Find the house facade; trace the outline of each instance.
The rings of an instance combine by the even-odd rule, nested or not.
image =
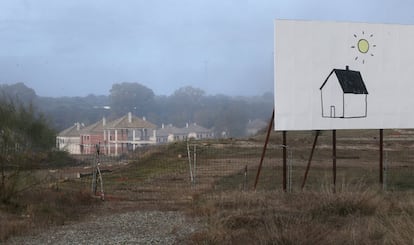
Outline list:
[[[73,126],[61,132],[57,137],[57,148],[61,150],[66,150],[71,154],[96,154],[96,146],[99,146],[100,154],[111,155],[120,155],[132,151],[141,146],[166,143],[179,141],[183,141],[189,139],[207,139],[214,138],[213,130],[205,128],[195,123],[189,124],[182,128],[178,128],[171,125],[165,126],[163,125],[159,130],[155,124],[148,121],[144,118],[140,118],[133,116],[130,112],[122,117],[112,121],[107,122],[105,118],[93,124],[86,127],[82,124],[77,123]]]
[[[104,138],[103,131],[104,133],[104,128],[106,125],[106,120],[104,117],[103,119],[95,123],[84,128],[81,132],[80,136],[81,154],[95,154],[97,146],[99,147],[100,151],[100,153],[105,153],[106,141],[105,143]]]
[[[156,126],[144,118],[142,119],[134,116],[129,112],[128,114],[122,117],[110,122],[104,127],[103,134],[103,139],[105,143],[105,148],[106,154],[111,155],[118,155],[127,152],[136,148],[140,146],[147,145],[156,144]]]
[[[183,130],[187,135],[188,138],[199,139],[209,139],[214,137],[214,134],[212,130],[208,129],[194,123],[191,124],[187,123],[185,128],[183,128]]]
[[[177,141],[184,138],[186,136],[185,135],[179,128],[175,127],[171,124],[164,126],[164,124],[162,124],[161,128],[157,130],[156,135],[156,139],[157,143],[167,143]]]
[[[56,140],[56,148],[59,150],[66,151],[71,154],[81,154],[81,139],[80,137],[81,131],[84,127],[84,124],[77,122],[72,126],[62,131],[57,135]]]
[[[205,128],[195,123],[191,124],[187,123],[185,128],[178,128],[171,125],[171,124],[166,126],[162,125],[162,127],[156,132],[157,143],[166,143],[179,141],[183,141],[189,139],[209,139],[214,138],[214,134],[213,130]]]

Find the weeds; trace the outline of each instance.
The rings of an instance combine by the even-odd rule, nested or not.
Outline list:
[[[200,206],[194,208],[193,212],[197,215],[204,216],[209,228],[192,236],[192,242],[196,244],[376,244],[384,242],[388,244],[411,244],[414,231],[414,225],[412,213],[413,207],[413,197],[409,196],[399,202],[398,197],[402,198],[404,194],[384,193],[360,186],[349,186],[334,193],[323,190],[291,194],[280,192],[223,192],[219,194],[209,196],[206,200],[198,202]]]
[[[21,235],[26,233],[34,228],[39,229],[46,228],[52,225],[62,225],[69,220],[75,220],[79,219],[99,203],[96,199],[92,198],[89,191],[83,190],[74,191],[62,190],[58,191],[46,188],[38,187],[25,191],[17,196],[18,201],[0,207],[0,213],[8,218],[1,218],[0,241],[6,241],[10,236]]]

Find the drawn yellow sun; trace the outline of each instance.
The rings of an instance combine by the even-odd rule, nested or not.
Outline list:
[[[365,64],[366,60],[368,56],[374,56],[374,52],[368,52],[373,50],[372,49],[376,47],[376,44],[371,44],[369,43],[373,41],[374,34],[367,35],[366,36],[364,31],[362,31],[362,35],[358,36],[357,34],[354,34],[354,38],[358,41],[356,41],[356,45],[352,45],[351,47],[352,49],[356,49],[358,52],[356,56],[355,55],[355,60],[361,60],[362,64]]]
[[[357,42],[359,43],[357,44],[359,52],[363,53],[367,53],[369,49],[369,42],[365,39],[361,39]]]

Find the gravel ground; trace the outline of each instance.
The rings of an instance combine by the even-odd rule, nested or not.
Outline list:
[[[135,211],[126,213],[108,215],[108,216],[93,217],[88,221],[56,227],[50,229],[33,236],[28,236],[14,237],[7,241],[7,244],[181,244],[186,243],[184,239],[197,230],[198,224],[180,212],[170,211],[166,212],[158,211]]]

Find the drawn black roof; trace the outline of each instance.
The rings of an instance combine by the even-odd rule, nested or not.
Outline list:
[[[359,71],[349,70],[348,68],[344,70],[342,69],[333,69],[324,82],[320,88],[321,89],[323,88],[332,74],[335,73],[336,76],[344,93],[361,94],[368,94],[368,92],[364,83],[361,75]]]

